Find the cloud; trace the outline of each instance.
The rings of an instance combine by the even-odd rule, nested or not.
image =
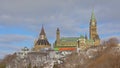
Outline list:
[[[30,46],[28,47],[32,46],[28,44],[28,41],[31,45],[32,44],[34,39],[32,38],[34,37],[22,35],[12,34],[8,34],[6,35],[0,35],[0,50],[6,50],[4,51],[8,50],[15,51],[19,50],[24,47],[26,46]]]
[[[119,30],[120,26],[119,28],[120,24],[120,23],[115,23],[112,22],[108,23],[104,23],[104,25],[99,26],[99,33],[102,34],[114,34],[118,33],[119,35],[120,31]],[[102,29],[101,30],[101,28],[102,28]]]
[[[11,1],[7,0],[6,1],[2,1],[0,5],[1,5],[0,9],[2,10],[1,14],[10,14],[10,17],[13,17],[13,20],[10,22],[14,23],[12,25],[18,25],[24,26],[19,23],[24,22],[25,22],[24,25],[31,25],[26,27],[31,27],[41,24],[45,23],[48,24],[54,24],[54,25],[58,24],[62,23],[60,24],[68,23],[70,25],[74,25],[68,22],[72,22],[76,23],[76,21],[80,23],[85,23],[89,21],[91,11],[93,8],[94,5],[96,16],[100,18],[99,19],[103,21],[104,20],[117,19],[116,16],[118,16],[120,10],[119,9],[115,9],[116,5],[118,5],[118,3],[119,1],[114,0],[114,1],[112,0],[108,2],[108,0],[102,1],[104,0],[98,1],[94,0],[90,1],[84,0],[78,1],[80,0],[59,0],[61,1],[55,0],[50,0],[52,1],[46,0],[34,0],[36,1],[30,0],[22,0],[18,1],[12,0]],[[11,23],[5,22],[6,23],[10,25],[11,25]],[[57,23],[52,23],[52,22],[56,22]],[[66,18],[63,17],[67,17],[67,21]],[[114,10],[111,9],[113,9],[114,7]],[[119,11],[114,11],[117,10]],[[115,5],[112,5],[113,4]]]
[[[68,35],[65,33],[71,32],[75,32],[73,33],[80,32],[78,31],[84,32],[84,28],[81,28],[81,25],[85,25],[86,24],[87,26],[85,30],[88,29],[89,22],[91,14],[92,9],[94,8],[95,13],[98,23],[103,24],[103,27],[107,27],[106,26],[108,27],[104,29],[106,30],[102,30],[100,26],[100,28],[97,28],[100,30],[100,34],[107,33],[113,33],[108,29],[112,29],[114,28],[109,26],[114,23],[118,24],[119,22],[120,17],[119,13],[120,9],[119,8],[115,8],[119,6],[119,1],[117,0],[99,0],[101,1],[95,0],[88,1],[86,0],[50,0],[51,1],[47,0],[22,0],[18,1],[14,0],[8,1],[10,0],[0,1],[0,25],[1,25],[7,28],[15,27],[23,28],[30,31],[35,32],[36,32],[40,31],[41,25],[44,24],[46,28],[46,32],[48,32],[48,37],[55,34],[53,34],[53,30],[55,32],[56,28],[59,27],[60,27],[61,31],[63,31],[63,34]],[[50,31],[47,29],[51,29]],[[117,29],[116,34],[118,31]],[[99,25],[97,26],[99,27]],[[116,24],[115,26],[117,26]],[[119,27],[118,28],[119,30]]]
[[[13,34],[9,34],[5,35],[0,35],[0,43],[16,43],[26,41],[34,39],[33,38],[33,37],[21,35]]]
[[[28,36],[25,35],[15,34],[3,34],[5,35],[0,35],[0,55],[1,53],[0,58],[2,58],[6,55],[8,54],[12,54],[12,53],[20,51],[21,49],[22,48],[26,46],[30,48],[31,50],[31,45],[33,45],[34,41],[33,42],[34,38],[31,36],[26,35]]]
[[[11,44],[0,44],[1,49],[0,50],[3,51],[7,52],[12,51],[12,52],[20,50],[22,47],[22,46],[15,45]]]
[[[0,33],[0,46],[6,48],[5,50],[8,48],[12,49],[17,49],[16,46],[18,46],[22,47],[26,45],[28,46],[31,45],[32,47],[33,43],[33,40],[38,37],[41,29],[42,24],[44,25],[45,31],[50,42],[53,43],[55,39],[56,32],[56,28],[59,27],[61,32],[61,36],[78,36],[81,34],[89,34],[89,23],[91,15],[91,13],[94,7],[94,11],[97,21],[98,25],[98,32],[102,39],[106,37],[117,36],[117,38],[120,34],[119,30],[120,28],[120,21],[120,17],[119,11],[120,13],[120,8],[118,7],[120,2],[119,0],[77,0],[16,0],[1,0],[0,3],[0,29],[1,29],[3,33]],[[23,31],[21,34],[19,30]],[[7,29],[6,33],[4,30],[6,30]],[[13,47],[10,46],[14,45],[13,46]]]

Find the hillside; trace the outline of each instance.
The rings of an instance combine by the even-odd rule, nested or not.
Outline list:
[[[93,47],[90,48],[84,51],[82,51],[78,53],[72,53],[71,55],[67,56],[66,61],[65,59],[64,64],[56,65],[57,66],[60,68],[62,68],[64,65],[64,68],[120,68],[120,57],[119,59],[120,55],[120,46],[117,46],[118,42],[118,40],[114,38],[113,38],[109,39],[109,40],[102,43],[101,46]]]
[[[6,68],[6,64],[12,61],[12,58],[13,60],[16,56],[16,54],[12,54],[14,55],[6,55],[3,60],[2,58],[0,61],[1,61],[0,64],[0,68]]]
[[[118,40],[116,38],[112,38],[107,41],[105,41],[99,46],[95,46],[87,49],[83,51],[77,52],[76,51],[69,55],[67,55],[63,60],[62,58],[63,63],[59,64],[55,63],[54,67],[52,68],[64,68],[62,67],[67,68],[120,68],[120,57],[119,59],[120,55],[120,46],[118,46]],[[5,68],[6,64],[11,63],[12,60],[16,58],[16,54],[12,54],[14,55],[7,55],[0,63],[0,68]]]

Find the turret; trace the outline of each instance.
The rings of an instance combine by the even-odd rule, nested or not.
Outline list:
[[[59,44],[60,42],[60,32],[59,28],[57,28],[56,33],[56,44]]]

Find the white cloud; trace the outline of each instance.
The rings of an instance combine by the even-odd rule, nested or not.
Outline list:
[[[113,29],[113,27],[108,27],[112,25],[109,25],[109,24],[112,20],[112,22],[117,21],[116,23],[119,23],[119,15],[120,17],[119,13],[120,9],[119,8],[115,8],[119,6],[119,1],[117,0],[99,0],[101,1],[95,0],[88,1],[86,0],[33,0],[20,0],[18,1],[14,0],[8,1],[10,0],[0,1],[0,20],[1,20],[0,24],[8,28],[18,26],[18,24],[20,28],[24,28],[29,30],[36,31],[40,30],[41,25],[44,24],[45,24],[45,27],[50,27],[46,29],[50,29],[53,31],[57,28],[55,27],[59,27],[66,32],[66,31],[73,32],[81,31],[85,30],[82,28],[81,27],[79,31],[79,26],[76,27],[76,25],[78,25],[89,24],[89,20],[90,18],[91,12],[94,6],[95,13],[98,23],[102,23],[100,22],[106,23],[106,21],[108,25],[106,30],[101,30],[103,29],[99,28],[101,34],[106,33],[113,33],[108,29]],[[45,30],[48,32],[53,35],[49,30]],[[104,24],[102,25],[106,27],[106,24]],[[119,30],[115,31],[118,32],[118,31]],[[87,26],[86,28],[88,28]]]
[[[12,43],[17,42],[15,43],[19,42],[23,42],[26,41],[31,40],[34,38],[30,36],[19,35],[15,34],[7,34],[5,35],[0,35],[0,43]]]
[[[31,48],[31,45],[33,45],[34,41],[33,40],[35,39],[32,36],[26,36],[26,35],[18,35],[18,34],[5,34],[5,35],[0,35],[0,54],[2,54],[2,55],[0,55],[0,58],[3,58],[5,55],[10,54],[21,50],[21,49],[22,48],[24,47],[27,46]],[[29,43],[31,43],[29,44]],[[30,45],[30,44],[32,44]]]
[[[44,25],[45,29],[48,39],[56,40],[55,39],[55,32],[57,27],[59,27],[61,31],[61,35],[64,36],[77,36],[80,34],[89,33],[89,23],[92,9],[94,8],[95,13],[98,24],[98,31],[100,35],[105,35],[107,36],[108,34],[113,36],[112,34],[116,33],[120,34],[119,29],[120,29],[119,25],[120,26],[119,22],[120,18],[119,15],[120,17],[119,11],[120,13],[120,8],[118,7],[120,2],[119,0],[79,0],[0,0],[0,29],[7,29],[10,31],[12,31],[11,27],[12,28],[19,29],[23,30],[23,29],[27,31],[27,32],[34,33],[37,35],[39,35],[39,34],[42,24]],[[24,45],[19,42],[30,41],[35,39],[31,36],[17,35],[13,33],[12,35],[2,35],[0,32],[0,44],[9,45],[5,43],[12,43],[16,42],[22,45]]]
[[[120,32],[119,27],[120,29],[119,25],[120,27],[120,23],[115,23],[112,22],[108,23],[103,23],[103,25],[99,27],[99,33],[102,34],[113,34],[118,33],[119,35]]]

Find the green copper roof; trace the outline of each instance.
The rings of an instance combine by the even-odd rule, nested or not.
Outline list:
[[[92,12],[91,19],[95,20],[93,19],[95,19],[94,10]]]
[[[76,41],[80,38],[78,37],[63,37],[59,40],[64,41]]]

